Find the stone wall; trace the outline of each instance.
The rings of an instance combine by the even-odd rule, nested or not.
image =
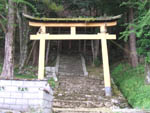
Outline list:
[[[6,109],[22,111],[30,111],[36,111],[36,113],[40,112],[43,113],[51,113],[52,104],[53,96],[53,92],[47,81],[43,81],[35,80],[31,81],[27,80],[0,80],[0,109]]]

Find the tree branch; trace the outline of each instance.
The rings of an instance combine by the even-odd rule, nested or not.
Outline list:
[[[0,21],[0,25],[5,34],[6,34],[6,28],[5,27],[2,23],[2,21]]]
[[[5,20],[7,20],[6,16],[5,18],[1,13],[0,16],[0,17]]]

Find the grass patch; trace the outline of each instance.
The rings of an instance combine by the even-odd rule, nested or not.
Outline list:
[[[150,109],[150,85],[146,85],[145,82],[145,69],[143,65],[140,65],[136,68],[132,68],[127,64],[119,64],[119,65],[113,68],[111,74],[114,80],[114,81],[124,95],[127,99],[130,105],[131,105],[135,108],[146,109]]]
[[[20,79],[37,79],[36,72],[37,72],[37,68],[32,66],[25,66],[22,72],[21,71],[20,73],[18,68],[15,68],[14,73],[15,78]]]
[[[15,78],[18,79],[37,79],[37,76],[32,75],[28,75],[19,74],[15,75]]]
[[[37,79],[36,73],[37,69],[36,67],[28,66],[26,66],[23,71],[23,72],[20,73],[18,68],[15,68],[14,73],[14,78],[17,79]],[[2,71],[2,65],[0,62],[0,75]]]

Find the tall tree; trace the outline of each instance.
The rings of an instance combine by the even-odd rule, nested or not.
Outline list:
[[[19,28],[18,26],[19,30],[18,29],[19,33],[20,45],[20,53],[19,66],[19,70],[21,71],[25,64],[25,63],[27,56],[27,49],[28,51],[27,46],[28,41],[29,37],[28,39],[29,35],[29,27],[27,22],[22,16],[20,12],[20,11],[26,14],[27,12],[27,7],[24,3],[24,5],[20,4],[23,6],[21,7],[20,8],[18,4],[17,9],[17,16],[18,22]]]
[[[129,10],[127,10],[129,17],[128,15],[128,20],[129,22],[126,27],[126,30],[125,31],[120,34],[122,34],[121,38],[125,38],[124,39],[126,42],[129,38],[129,42],[130,48],[129,46],[130,56],[130,60],[129,60],[131,64],[132,67],[136,67],[138,64],[138,58],[137,51],[136,42],[137,44],[136,40],[136,36],[134,23],[135,21],[135,17],[133,16],[135,16],[134,12],[135,14],[134,10],[138,8],[136,7],[138,2],[137,0],[129,0],[126,2],[122,2],[122,5],[126,7],[123,7]]]
[[[14,19],[14,11],[15,13],[14,8],[14,4],[13,0],[8,0],[8,17],[7,30],[5,38],[5,54],[3,67],[2,71],[1,76],[5,78],[13,78],[14,74],[14,63],[13,52],[13,48],[14,32],[14,22],[15,24]]]
[[[132,67],[136,67],[138,64],[138,58],[136,48],[136,34],[133,32],[131,32],[129,36],[130,49],[130,53],[131,63]],[[133,8],[129,8],[129,19],[130,23],[132,23],[134,19],[134,12]],[[132,27],[131,25],[130,30],[133,31],[134,29],[133,25]]]

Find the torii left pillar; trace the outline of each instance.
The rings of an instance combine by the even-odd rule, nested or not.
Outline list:
[[[38,72],[38,79],[42,80],[43,78],[44,80],[44,74],[45,60],[45,37],[41,38],[40,39],[40,44],[39,48],[40,46],[39,51],[39,62],[38,69],[39,67]],[[45,34],[46,32],[46,27],[45,26],[41,26],[40,31],[41,29],[41,34]]]

